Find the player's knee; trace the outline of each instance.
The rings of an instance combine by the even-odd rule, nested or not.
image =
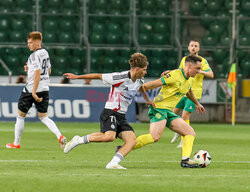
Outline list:
[[[115,140],[115,136],[111,135],[106,135],[104,138],[104,142],[111,142]]]
[[[160,140],[161,136],[159,135],[155,135],[154,137],[153,135],[154,142],[156,142]]]
[[[131,140],[131,143],[133,147],[137,144],[137,142],[136,138],[135,138]]]
[[[196,136],[196,134],[193,130],[193,134],[192,134],[195,138]]]
[[[189,132],[188,135],[192,135],[192,136],[196,137],[196,134],[194,130],[193,130]]]

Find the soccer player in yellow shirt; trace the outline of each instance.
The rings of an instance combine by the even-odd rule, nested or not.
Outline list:
[[[148,115],[150,119],[150,125],[149,134],[142,135],[137,138],[137,143],[134,149],[139,148],[147,144],[153,143],[159,140],[166,126],[175,132],[179,133],[180,135],[184,136],[184,140],[183,144],[181,166],[187,168],[195,168],[199,167],[198,163],[197,163],[190,159],[190,157],[192,150],[194,139],[196,135],[192,127],[188,124],[181,118],[172,111],[173,109],[180,100],[185,95],[194,102],[197,108],[197,111],[205,113],[204,107],[198,102],[193,93],[191,89],[192,82],[193,82],[191,77],[193,77],[200,71],[201,67],[201,58],[196,56],[191,55],[186,58],[185,63],[185,67],[182,69],[178,69],[174,70],[162,77],[154,81],[147,82],[143,85],[146,90],[156,88],[162,86],[162,87],[159,93],[154,99],[155,108],[150,106],[149,110]]]
[[[188,50],[190,54],[190,55],[194,55],[198,56],[202,59],[201,64],[201,70],[197,72],[199,73],[194,77],[194,81],[192,85],[192,90],[194,94],[198,101],[201,99],[203,87],[203,81],[204,77],[211,78],[215,77],[214,76],[213,72],[208,63],[206,59],[198,55],[198,54],[200,50],[200,45],[198,41],[192,40],[189,43]],[[194,112],[195,108],[195,103],[186,97],[183,97],[173,110],[175,114],[179,114],[180,111],[183,110],[182,114],[182,118],[184,119],[186,123],[190,124],[190,117],[192,112]],[[186,56],[182,58],[179,68],[184,70],[185,65],[185,61],[187,57],[188,56]],[[172,138],[171,143],[176,143],[178,139],[180,135],[181,134],[175,133],[174,137]],[[183,141],[183,137],[180,142],[177,146],[177,148],[181,148]],[[162,73],[162,75],[166,75],[167,71]]]

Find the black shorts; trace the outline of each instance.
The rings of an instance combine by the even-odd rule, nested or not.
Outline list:
[[[42,92],[38,92],[37,95],[38,97],[43,98],[42,102],[36,102],[31,93],[28,93],[22,92],[18,102],[18,109],[23,112],[26,113],[27,113],[32,106],[33,102],[34,103],[38,112],[43,113],[47,113],[48,106],[49,100],[49,93],[48,91],[44,91]]]
[[[101,114],[100,117],[100,124],[101,132],[103,132],[104,133],[108,131],[112,131],[116,132],[116,137],[118,137],[119,133],[123,132],[124,131],[132,131],[134,132],[133,128],[130,126],[126,119],[125,114],[122,114],[109,109],[104,109]]]

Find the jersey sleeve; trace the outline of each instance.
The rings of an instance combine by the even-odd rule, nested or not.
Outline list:
[[[169,73],[162,77],[161,76],[161,80],[164,85],[171,84],[176,82],[176,73],[175,75],[176,71],[175,69],[174,71],[172,71]]]
[[[180,63],[179,67],[180,69],[184,69],[185,65],[185,58],[187,57],[183,57]]]
[[[39,70],[41,70],[40,59],[37,53],[35,52],[34,52],[31,57],[31,63],[33,67],[34,71]]]
[[[102,74],[102,79],[104,84],[107,84],[112,85],[120,83],[125,81],[129,79],[129,72],[124,73],[120,73],[116,72],[114,73],[110,73]]]
[[[204,71],[210,71],[211,69],[206,59],[205,58],[202,62],[201,70]]]

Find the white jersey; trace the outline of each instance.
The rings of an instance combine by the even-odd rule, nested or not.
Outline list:
[[[134,83],[131,79],[129,71],[122,71],[124,72],[119,72],[104,74],[102,76],[103,83],[112,85],[110,90],[109,97],[109,98],[105,105],[105,109],[110,109],[118,112],[124,114],[126,113],[129,105],[131,104],[134,97],[136,93],[140,88],[144,82],[143,79],[137,79]]]
[[[25,87],[23,91],[26,92],[32,93],[34,80],[34,73],[36,70],[40,70],[40,81],[36,92],[49,91],[49,81],[50,83],[49,76],[49,70],[51,67],[49,55],[47,51],[44,49],[42,48],[35,51],[29,56],[27,65],[28,69],[27,76],[27,82]]]

